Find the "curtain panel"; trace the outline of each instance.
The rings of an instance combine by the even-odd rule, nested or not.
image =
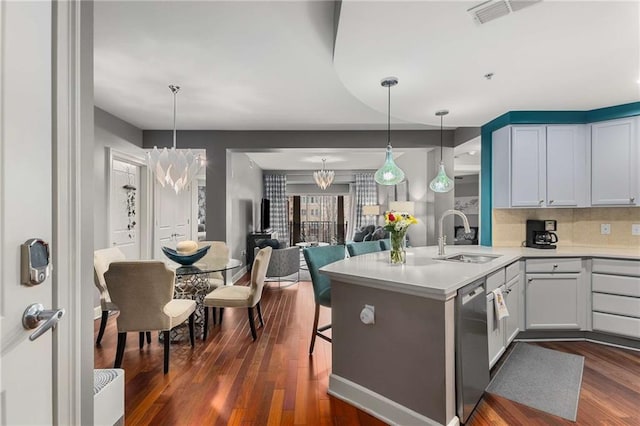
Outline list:
[[[354,225],[350,235],[352,236],[360,227],[367,225],[375,224],[378,219],[375,217],[363,215],[363,206],[368,205],[378,205],[378,198],[377,183],[375,182],[373,173],[363,173],[361,174],[355,174],[354,195],[355,216],[353,223]]]
[[[286,190],[286,175],[268,175],[264,174],[264,197],[270,200],[270,224],[273,231],[277,232],[278,241],[279,240],[288,244],[289,240],[287,199]]]

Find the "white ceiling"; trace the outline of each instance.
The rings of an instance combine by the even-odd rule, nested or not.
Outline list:
[[[384,150],[373,149],[285,149],[266,152],[250,152],[244,153],[263,170],[313,170],[322,168],[322,158],[326,159],[326,169],[337,170],[353,170],[356,164],[358,170],[375,170],[381,167],[384,160]],[[393,148],[393,158],[397,159],[414,150],[410,148],[402,149]],[[424,152],[425,148],[417,148]]]
[[[452,113],[444,118],[445,127],[478,126],[509,110],[584,110],[639,100],[640,38],[638,1],[559,1],[547,0],[483,25],[476,25],[466,10],[482,1],[436,1],[343,1],[334,58],[334,3],[322,1],[267,2],[95,1],[95,105],[143,129],[169,129],[172,125],[171,94],[167,84],[178,84],[184,88],[178,96],[178,129],[385,129],[387,91],[379,85],[380,79],[393,74],[401,83],[391,91],[393,128],[420,128],[439,124],[434,111],[446,107]],[[482,76],[489,72],[495,73],[490,81]]]

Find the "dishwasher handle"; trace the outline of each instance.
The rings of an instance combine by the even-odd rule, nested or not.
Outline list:
[[[475,288],[462,296],[462,304],[463,306],[470,302],[477,297],[481,296],[485,296],[484,285],[480,285]]]

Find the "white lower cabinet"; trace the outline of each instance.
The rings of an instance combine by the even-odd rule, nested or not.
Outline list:
[[[487,296],[487,318],[488,340],[489,366],[491,368],[503,354],[505,350],[505,328],[504,319],[497,322],[494,306],[494,294],[490,292]]]
[[[530,268],[527,260],[526,289],[525,303],[526,309],[525,316],[526,330],[581,329],[586,329],[587,296],[585,274],[580,258],[568,263],[575,265],[573,272],[551,273],[529,273],[530,269],[538,270],[542,259],[535,259],[536,268]],[[557,260],[547,259],[550,271],[558,264]]]
[[[620,335],[625,337],[640,338],[640,261],[611,259],[593,259],[592,288],[592,314],[593,330]]]
[[[524,296],[521,277],[519,274],[519,267],[520,263],[517,262],[491,275],[494,276],[501,276],[503,284],[505,275],[508,280],[505,284],[491,287],[487,286],[488,291],[487,296],[487,321],[489,362],[490,369],[498,361],[514,338],[521,330],[523,322],[523,310]],[[490,290],[498,287],[502,292],[509,315],[509,316],[498,321],[496,317],[494,305],[494,295]]]
[[[524,300],[523,287],[520,277],[519,276],[508,282],[505,297],[505,301],[510,315],[505,320],[505,346],[509,345],[520,331],[521,329]]]

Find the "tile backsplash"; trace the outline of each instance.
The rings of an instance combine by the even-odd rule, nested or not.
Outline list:
[[[520,246],[525,239],[526,219],[551,220],[557,220],[558,246],[600,246],[616,248],[621,247],[640,247],[640,236],[631,236],[631,228],[633,223],[640,223],[640,208],[634,207],[606,207],[608,208],[541,209],[493,209],[493,230],[492,237],[494,246]],[[600,225],[604,223],[611,224],[611,233],[607,235],[600,235]]]

